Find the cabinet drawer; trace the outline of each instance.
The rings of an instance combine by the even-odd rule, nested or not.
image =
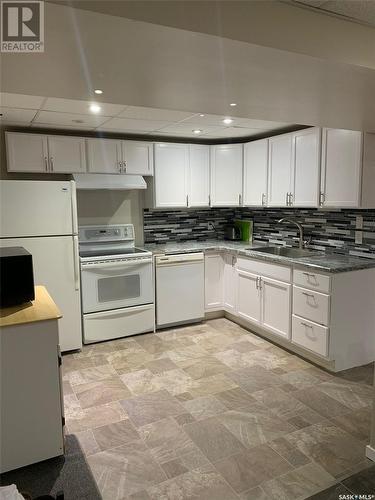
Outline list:
[[[312,351],[322,356],[328,357],[328,349],[329,329],[325,327],[304,319],[297,316],[293,315],[292,320],[292,342]]]
[[[330,284],[331,280],[329,276],[320,274],[314,272],[295,269],[293,273],[293,283],[299,286],[328,293],[330,292]]]
[[[248,258],[241,258],[241,257],[237,259],[237,268],[246,271],[259,275],[269,277],[278,280],[287,282],[291,282],[291,268],[287,267],[260,261]]]
[[[329,317],[329,308],[330,296],[304,288],[293,286],[293,313],[299,316],[324,325],[328,325]]]

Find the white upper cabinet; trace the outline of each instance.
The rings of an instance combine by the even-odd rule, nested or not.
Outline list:
[[[122,141],[122,150],[124,166],[124,173],[139,175],[153,175],[153,146],[152,142],[132,141]]]
[[[187,207],[188,199],[187,180],[188,182],[188,166],[189,156],[188,145],[183,144],[163,143],[157,143],[155,146],[155,163],[154,167],[155,175],[154,189],[155,203],[155,208]]]
[[[292,175],[292,186],[289,201],[291,206],[302,207],[317,207],[319,203],[320,181],[321,128],[310,128],[293,133],[293,141],[294,149]]]
[[[210,177],[209,146],[203,145],[189,145],[189,174],[188,205],[190,207],[207,207],[210,203],[210,187],[209,183]]]
[[[7,154],[7,170],[13,172],[33,172],[56,173],[81,173],[86,172],[86,156],[85,139],[80,137],[60,136],[48,136],[41,134],[31,134],[6,132]]]
[[[243,183],[243,205],[248,206],[266,206],[267,202],[267,183],[268,161],[268,138],[247,143],[244,146],[244,160]]]
[[[323,134],[321,190],[321,205],[328,207],[359,207],[361,203],[362,132],[337,129],[323,129]]]
[[[243,152],[243,144],[229,144],[227,145],[219,145],[211,146],[211,206],[237,206],[241,205],[242,189]]]
[[[56,173],[82,173],[86,171],[86,164],[85,139],[78,137],[54,136],[48,136],[48,147],[49,155],[50,171]]]
[[[289,206],[291,187],[291,182],[293,158],[293,138],[291,134],[284,135],[276,136],[269,139],[269,159],[268,182],[268,206],[276,206],[280,207]]]
[[[49,172],[47,137],[43,135],[39,134],[18,133],[6,132],[7,168],[8,172]]]
[[[93,173],[101,173],[116,174],[121,172],[122,149],[120,140],[100,139],[87,139],[88,172]]]

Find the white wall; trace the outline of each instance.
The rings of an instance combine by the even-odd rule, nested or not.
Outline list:
[[[77,198],[78,220],[79,225],[104,224],[133,223],[135,228],[136,240],[137,245],[143,245],[143,197],[141,192],[136,190],[124,191],[103,190],[93,191],[77,191]]]

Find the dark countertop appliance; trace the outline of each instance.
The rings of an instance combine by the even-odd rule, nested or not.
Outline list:
[[[241,228],[234,225],[226,225],[224,228],[224,239],[227,240],[236,241],[241,240],[242,236],[241,232]]]
[[[22,304],[31,301],[35,299],[34,282],[32,255],[22,247],[5,247],[0,249],[0,307],[9,307]]]

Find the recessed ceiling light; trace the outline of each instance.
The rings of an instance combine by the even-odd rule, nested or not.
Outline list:
[[[96,94],[103,94],[103,91],[100,89],[95,89],[94,92]]]
[[[89,108],[92,113],[99,113],[101,111],[101,107],[99,105],[95,104],[91,104]]]
[[[203,132],[201,129],[195,129],[191,131],[195,134],[199,134]]]
[[[230,106],[233,107],[237,106],[237,103],[230,103]]]
[[[233,123],[233,119],[232,119],[228,117],[224,119],[223,118],[223,123],[225,124],[229,124]]]
[[[206,115],[204,114],[199,114],[200,117],[204,117]]]

